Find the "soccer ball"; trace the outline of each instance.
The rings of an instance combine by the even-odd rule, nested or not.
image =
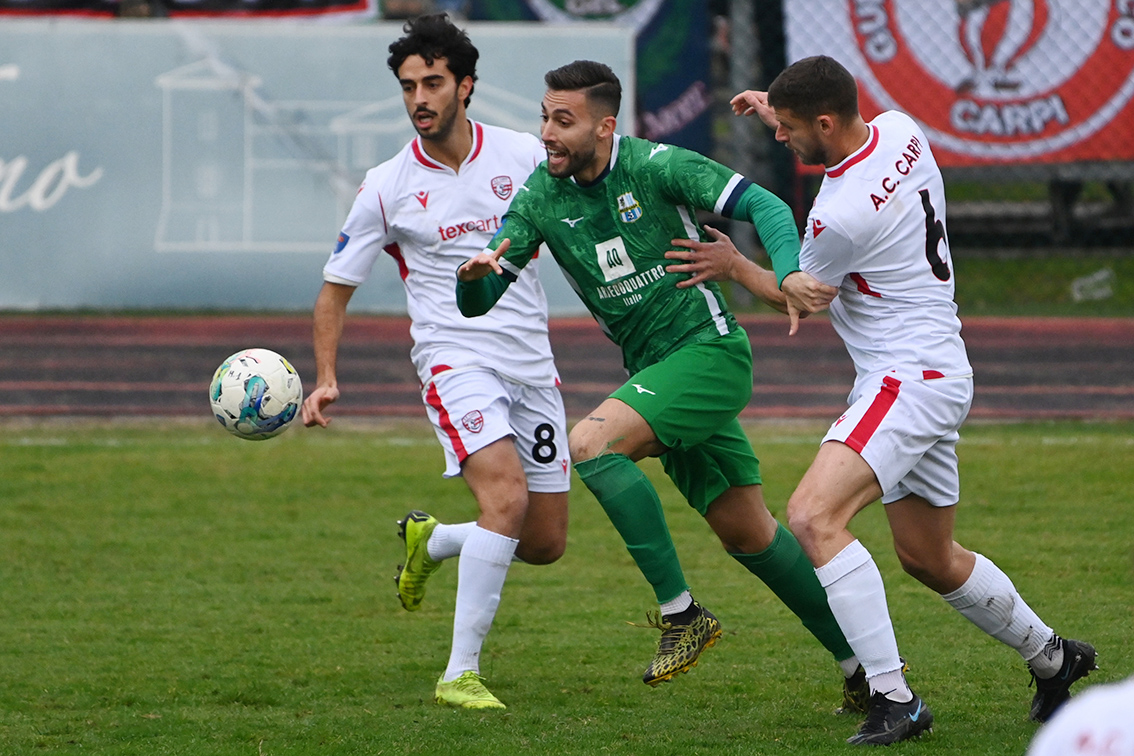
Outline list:
[[[251,440],[263,440],[281,434],[294,419],[302,402],[302,389],[299,375],[292,365],[282,356],[270,350],[259,348],[253,348],[240,351],[228,357],[215,371],[209,391],[209,395],[214,415],[224,428],[240,438]]]

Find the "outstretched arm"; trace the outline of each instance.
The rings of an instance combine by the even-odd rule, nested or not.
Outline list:
[[[304,401],[301,410],[302,419],[305,426],[318,425],[325,428],[330,421],[322,412],[339,398],[336,370],[338,346],[341,338],[347,305],[355,290],[354,286],[328,282],[324,282],[315,302],[313,317],[313,342],[317,373],[317,385]]]
[[[735,248],[728,236],[707,226],[706,230],[713,239],[712,243],[685,239],[673,239],[673,245],[684,249],[667,251],[666,258],[684,262],[667,267],[667,271],[694,273],[693,277],[677,286],[686,287],[705,281],[733,280],[743,286],[764,302],[790,316],[789,336],[798,332],[798,321],[810,314],[827,308],[839,291],[835,288],[821,283],[808,274],[798,270],[787,275],[777,287],[776,274],[763,268],[745,257]]]
[[[672,244],[683,249],[667,251],[665,257],[683,262],[666,267],[667,272],[692,274],[690,278],[676,284],[680,288],[687,288],[706,281],[716,281],[731,280],[739,283],[768,305],[786,314],[787,310],[785,295],[778,288],[775,274],[745,257],[736,249],[729,236],[707,224],[704,228],[713,241],[707,242],[681,238],[672,240]]]
[[[513,277],[506,273],[499,261],[510,247],[510,239],[505,238],[495,250],[486,249],[461,265],[457,270],[457,281],[456,296],[458,308],[465,317],[475,317],[487,313],[504,294]]]

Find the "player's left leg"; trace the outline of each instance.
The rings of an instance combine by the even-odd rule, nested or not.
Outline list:
[[[609,398],[572,429],[570,436],[571,455],[580,478],[601,504],[639,569],[652,586],[659,605],[657,615],[648,615],[651,625],[662,631],[657,652],[643,675],[644,682],[652,686],[667,681],[695,666],[702,651],[714,644],[721,634],[720,624],[713,615],[694,601],[683,573],[655,488],[635,462],[646,456],[656,455],[664,451],[646,420],[633,408],[620,399]]]
[[[1030,711],[1032,720],[1044,721],[1069,697],[1071,685],[1095,668],[1095,650],[1089,643],[1063,639],[1037,615],[1018,593],[1010,578],[985,556],[966,550],[952,539],[956,507],[934,507],[921,497],[911,495],[885,506],[897,553],[905,571],[941,595],[943,599],[983,631],[1016,650],[1027,663],[1037,687]]]
[[[636,373],[571,432],[571,453],[581,478],[601,503],[645,577],[653,584],[661,609],[653,624],[663,631],[655,657],[642,679],[653,686],[695,666],[702,650],[713,645],[722,632],[716,618],[693,599],[680,567],[655,489],[634,463],[645,456],[659,456],[676,447],[696,446],[734,420],[751,396],[751,351],[746,333],[739,330],[709,341],[687,345]]]

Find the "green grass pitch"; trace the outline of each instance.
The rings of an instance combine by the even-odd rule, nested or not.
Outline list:
[[[481,666],[492,690],[510,706],[505,714],[446,710],[431,703],[433,684],[447,660],[456,570],[452,562],[437,572],[421,612],[406,614],[395,600],[392,575],[401,553],[394,520],[419,507],[450,521],[470,519],[476,510],[462,482],[441,479],[441,452],[423,419],[377,425],[339,421],[326,431],[298,428],[261,444],[236,440],[209,422],[4,422],[0,450],[0,754],[60,753],[231,756],[238,754],[517,754],[670,756],[847,753],[858,721],[834,715],[841,683],[835,664],[766,588],[725,555],[704,523],[681,502],[655,462],[645,464],[660,490],[693,593],[722,619],[726,635],[693,672],[654,690],[639,681],[656,643],[656,631],[632,627],[653,605],[652,594],[589,492],[575,484],[568,552],[555,566],[513,566]],[[1101,668],[1086,683],[1116,680],[1134,673],[1134,424],[987,424],[969,423],[963,435],[958,541],[997,560],[1040,614],[1066,636],[1088,639],[1099,648]],[[936,713],[936,732],[920,741],[892,747],[888,754],[1022,754],[1036,729],[1025,719],[1031,694],[1024,663],[899,570],[880,504],[860,514],[853,527],[880,564],[910,682]],[[812,424],[762,423],[747,426],[764,467],[767,500],[779,517],[824,428]]]

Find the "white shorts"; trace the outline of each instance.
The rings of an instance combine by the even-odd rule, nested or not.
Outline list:
[[[565,412],[560,393],[556,387],[533,387],[505,380],[492,370],[481,368],[459,368],[446,370],[435,375],[422,391],[428,414],[446,456],[445,478],[461,476],[461,465],[467,457],[501,438],[512,436],[527,479],[529,491],[545,493],[569,491],[571,470]]]
[[[913,493],[940,508],[958,503],[960,490],[956,445],[959,439],[959,429],[968,413],[973,395],[972,376],[924,378],[900,377],[896,371],[869,376],[857,383],[851,397],[851,406],[829,429],[823,441],[840,441],[858,452],[873,470],[883,491],[882,503],[890,503]]]

